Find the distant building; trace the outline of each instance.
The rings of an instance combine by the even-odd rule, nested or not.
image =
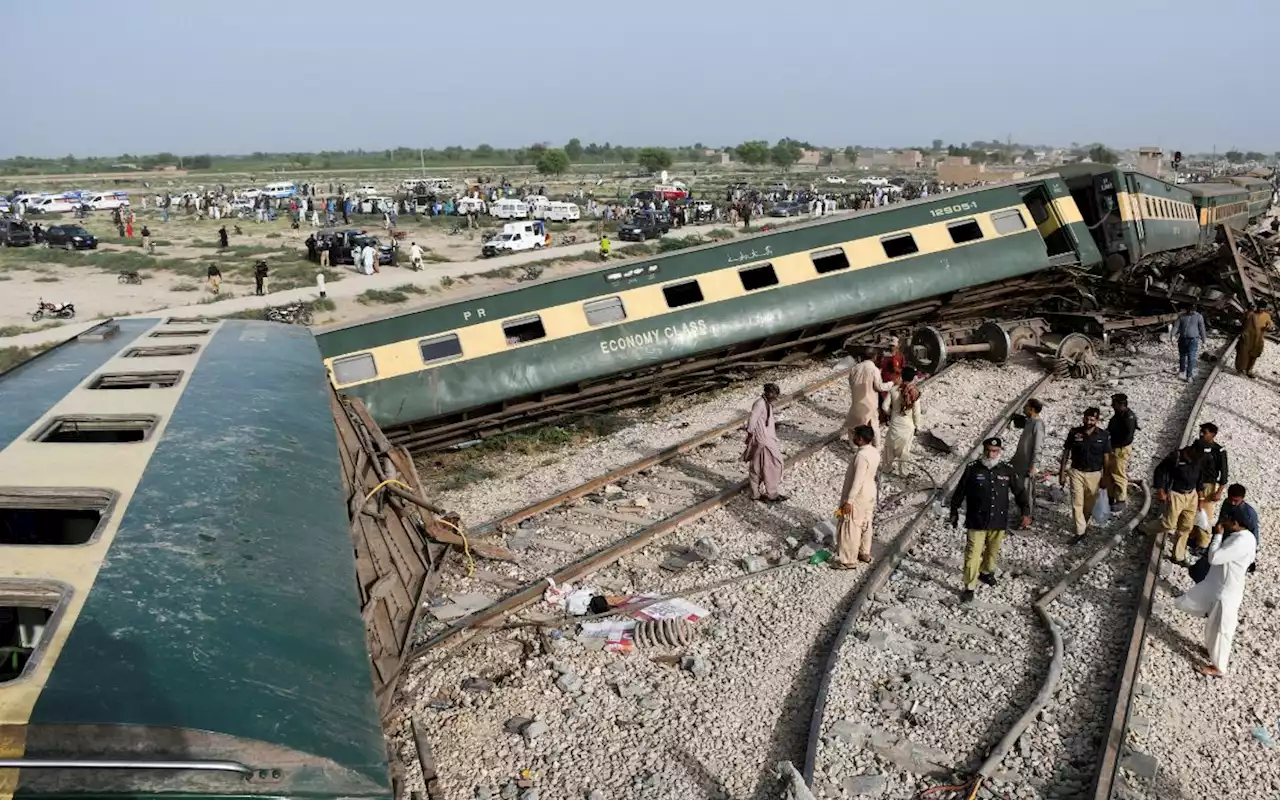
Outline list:
[[[815,149],[808,149],[802,150],[802,154],[800,158],[796,163],[802,166],[819,166],[822,156],[822,151]]]
[[[950,164],[945,162],[937,166],[938,178],[939,182],[947,184],[955,183],[960,184],[976,182],[998,182],[1021,179],[1027,175],[1025,170],[999,166],[991,166],[984,164]],[[968,163],[968,157],[956,157],[962,158]]]
[[[1163,154],[1161,148],[1157,147],[1139,147],[1137,153],[1137,165],[1138,171],[1154,176],[1160,176],[1163,169]]]
[[[893,166],[902,169],[916,169],[923,166],[924,160],[921,151],[913,149],[903,151],[893,154]]]

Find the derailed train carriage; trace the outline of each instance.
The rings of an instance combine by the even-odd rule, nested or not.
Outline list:
[[[248,321],[129,319],[100,326],[0,375],[0,592],[0,797],[237,797],[390,798],[392,791],[355,578],[356,572],[329,387],[312,336],[303,328]]]
[[[836,346],[877,312],[920,304],[924,314],[961,295],[982,295],[985,287],[1067,266],[1115,273],[1154,254],[1198,247],[1213,241],[1218,224],[1242,226],[1253,212],[1246,189],[1229,184],[1199,184],[1196,191],[1108,165],[1080,164],[1023,180],[935,197],[602,268],[504,292],[455,300],[425,309],[322,330],[317,337],[335,388],[362,399],[395,442],[425,448],[532,424],[609,403],[639,402],[706,373]],[[1029,282],[1004,312],[1032,304],[1054,284]]]

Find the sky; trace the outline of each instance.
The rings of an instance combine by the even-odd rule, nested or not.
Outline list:
[[[567,140],[634,145],[734,145],[745,140],[790,137],[825,146],[897,146],[996,139],[1059,145],[1100,141],[1114,147],[1280,151],[1280,108],[1270,82],[1272,39],[1280,28],[1280,3],[1251,0],[1075,0],[1066,4],[1007,0],[898,2],[737,0],[650,3],[381,0],[374,2],[231,0],[66,0],[12,3],[0,28],[0,89],[5,100],[0,133],[0,157],[134,154],[158,152],[227,154],[490,144],[498,148]]]

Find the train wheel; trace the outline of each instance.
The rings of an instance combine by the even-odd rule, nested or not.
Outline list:
[[[926,326],[916,329],[912,334],[909,355],[910,361],[920,370],[928,374],[936,374],[947,364],[947,351],[945,339],[937,329]]]
[[[997,364],[1001,364],[1007,361],[1013,348],[1009,335],[1001,326],[993,322],[986,322],[977,329],[976,333],[979,340],[988,344],[990,348],[986,355],[987,360]]]

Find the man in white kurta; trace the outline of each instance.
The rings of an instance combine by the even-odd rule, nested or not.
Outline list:
[[[904,473],[921,417],[919,390],[915,385],[915,369],[908,366],[895,378],[894,385],[885,400],[884,407],[888,415],[888,422],[886,426],[882,466],[885,471],[892,471],[900,475]]]
[[[1256,557],[1256,539],[1252,533],[1242,527],[1236,518],[1232,517],[1225,521],[1226,534],[1214,534],[1206,555],[1210,565],[1208,576],[1176,600],[1175,606],[1186,613],[1207,618],[1206,631],[1206,647],[1211,664],[1200,666],[1196,670],[1207,676],[1220,677],[1227,673],[1231,648],[1243,599],[1247,569]]]
[[[852,431],[851,442],[855,447],[854,456],[849,462],[841,495],[841,504],[839,508],[840,523],[837,529],[837,550],[831,565],[837,569],[855,569],[858,561],[872,563],[873,530],[872,526],[877,499],[876,474],[879,468],[880,454],[875,446],[870,426],[860,425]]]
[[[861,355],[861,360],[850,373],[849,380],[851,399],[851,406],[847,416],[845,428],[850,434],[854,428],[860,425],[870,426],[874,434],[874,440],[878,446],[881,442],[878,410],[879,404],[878,393],[891,391],[893,384],[882,382],[880,369],[875,365],[876,351],[868,347]]]

